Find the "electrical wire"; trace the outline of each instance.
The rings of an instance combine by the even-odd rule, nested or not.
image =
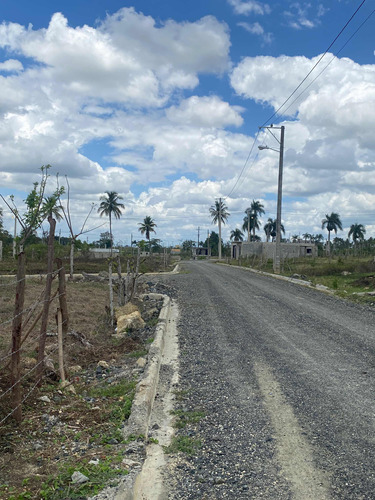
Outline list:
[[[322,60],[347,27],[364,4],[366,0],[362,0],[361,4],[357,8],[331,43],[319,59],[299,84],[283,103],[263,124],[259,129],[257,134],[252,144],[249,154],[239,175],[234,185],[228,194],[224,198],[225,201],[234,191],[244,173],[246,167],[259,135],[259,130],[272,120],[271,119],[277,115],[280,111],[293,96],[303,84]],[[326,66],[317,76],[293,101],[284,112],[285,113],[296,101],[317,79],[325,70],[355,35],[359,31],[372,15],[374,12],[373,10],[368,17],[361,24]],[[255,157],[251,165],[251,168],[254,164],[257,157]]]
[[[344,26],[336,36],[322,55],[299,84],[293,91],[289,96],[269,118],[265,121],[261,127],[263,127],[269,123],[275,116],[279,114],[280,111],[285,105],[304,83],[310,75],[320,63],[327,54],[330,49],[338,39],[353,19],[359,11],[366,1],[367,0],[362,0],[361,4],[357,8],[351,16]]]

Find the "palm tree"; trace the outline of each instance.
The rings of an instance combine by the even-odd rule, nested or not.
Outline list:
[[[252,200],[250,207],[244,212],[246,213],[248,217],[250,212],[250,216],[254,221],[254,223],[252,227],[253,233],[253,240],[255,240],[255,229],[259,229],[259,216],[265,214],[264,205],[259,201]],[[250,236],[249,239],[250,241]]]
[[[266,241],[269,242],[270,235],[273,239],[274,238],[276,237],[277,229],[277,219],[275,219],[269,218],[264,226],[264,230],[266,234]],[[283,225],[284,224],[280,224],[280,231],[285,234],[285,229]]]
[[[106,191],[106,196],[101,196],[100,198],[101,202],[98,209],[98,213],[102,216],[105,215],[109,217],[111,246],[110,244],[111,254],[112,258],[113,237],[112,232],[112,216],[119,220],[122,214],[121,209],[125,209],[124,204],[118,202],[124,198],[119,196],[117,192],[113,192]]]
[[[42,212],[48,220],[49,217],[54,218],[58,221],[62,220],[63,214],[61,213],[62,209],[61,205],[58,205],[58,197],[55,195],[53,195],[48,197],[44,197],[44,201],[42,207]]]
[[[236,228],[237,229],[232,230],[230,234],[230,239],[236,241],[243,241],[243,237],[244,235],[242,231],[240,229]]]
[[[151,254],[151,250],[150,233],[152,232],[156,233],[155,229],[153,228],[157,227],[156,223],[154,221],[151,216],[146,216],[143,221],[143,222],[138,224],[140,225],[139,231],[140,231],[142,235],[145,234],[147,239],[149,242],[149,251]]]
[[[212,218],[212,223],[217,224],[218,222],[219,238],[218,251],[220,260],[222,255],[221,242],[221,223],[226,224],[225,223],[230,215],[228,208],[225,204],[220,197],[219,201],[215,200],[215,205],[211,206],[209,210]]]
[[[330,255],[330,235],[331,231],[334,231],[336,235],[338,229],[343,230],[342,225],[339,214],[332,212],[330,215],[326,214],[325,219],[322,220],[322,229],[326,228],[328,232],[327,251],[328,255]]]
[[[354,245],[355,244],[356,244],[358,239],[359,240],[363,240],[366,232],[364,225],[356,223],[355,223],[350,226],[350,229],[348,233],[348,238],[352,237]]]
[[[293,243],[297,243],[299,239],[299,235],[295,234],[294,236],[293,234],[291,238],[292,242]]]
[[[308,240],[311,242],[312,236],[310,233],[305,233],[301,236],[304,238],[305,242],[306,244]]]
[[[250,212],[247,213],[249,214],[245,216],[243,220],[243,224],[242,227],[243,231],[247,231],[248,235],[248,241],[255,240],[255,229],[259,230],[260,226],[259,227],[259,222],[255,216]],[[253,235],[251,238],[251,231],[253,231]]]

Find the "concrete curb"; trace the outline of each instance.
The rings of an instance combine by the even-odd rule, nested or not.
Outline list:
[[[171,299],[165,295],[154,293],[144,295],[156,299],[163,299],[163,305],[159,315],[159,320],[156,329],[155,338],[150,348],[148,355],[148,360],[144,375],[137,385],[135,397],[132,405],[131,414],[124,428],[123,433],[125,437],[132,435],[137,436],[142,435],[147,439],[150,417],[152,410],[159,378],[159,373],[165,342],[165,335],[170,313],[171,303]]]
[[[314,285],[309,281],[278,275],[277,275],[263,271],[261,271],[246,267],[242,266],[232,265],[224,263],[219,264],[222,265],[233,268],[239,269],[258,274],[281,280],[286,281],[320,291],[333,295],[334,295],[334,291],[323,285]]]

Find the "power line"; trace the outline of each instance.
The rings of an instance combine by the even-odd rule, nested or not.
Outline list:
[[[375,10],[375,8],[360,25],[339,50],[331,59],[318,75],[304,88],[301,92],[289,105],[283,112],[283,114],[287,114],[286,113],[295,102],[302,96],[330,65],[337,57],[340,53],[346,46],[354,37],[364,25],[371,17],[374,14]]]
[[[325,56],[347,27],[363,5],[366,0],[362,0],[361,4],[360,4],[341,30],[330,44],[323,54],[303,79],[300,83],[283,103],[263,124],[261,127],[264,127],[275,116],[276,116],[279,112],[303,84]],[[257,134],[253,141],[250,151],[242,169],[234,185],[228,194],[224,198],[225,201],[233,192],[242,177],[257,140],[259,135],[260,129],[259,129]],[[309,88],[331,63],[336,56],[335,56],[310,84],[306,87],[288,107],[284,112],[285,113],[308,88]],[[374,13],[373,11],[346,42],[337,53],[338,55],[343,49]],[[251,166],[253,166],[258,156],[255,156]]]
[[[262,127],[263,127],[270,122],[272,118],[276,116],[285,105],[298,90],[303,84],[314,70],[320,63],[325,56],[347,27],[364,4],[366,0],[362,0],[361,4],[360,4],[341,30],[336,36],[325,51],[307,74],[299,84],[293,91],[289,96],[273,114],[263,123]]]

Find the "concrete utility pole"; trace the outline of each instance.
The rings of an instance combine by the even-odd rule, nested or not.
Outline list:
[[[220,261],[222,257],[221,240],[221,214],[222,202],[220,197],[219,200],[219,213],[218,224],[219,234],[218,251],[219,255],[219,259]]]
[[[248,242],[250,242],[250,229],[251,231],[250,224],[250,209],[247,210],[248,224]]]
[[[269,127],[259,127],[267,129],[280,145],[280,149],[279,150],[265,146],[258,146],[259,150],[270,149],[279,153],[279,166],[278,183],[277,206],[276,231],[276,241],[274,257],[274,270],[275,274],[280,274],[281,250],[281,219],[282,197],[283,164],[284,148],[284,138],[285,126],[278,127],[274,127],[272,125]],[[281,131],[280,142],[270,129],[278,129]]]
[[[281,248],[281,220],[282,198],[282,191],[283,169],[284,141],[284,135],[285,127],[281,126],[280,144],[279,157],[279,167],[278,184],[277,207],[277,217],[276,238],[276,242],[274,270],[275,274],[280,274]]]
[[[197,230],[198,234],[197,247],[197,251],[198,253],[199,245],[200,230],[200,227],[198,227]]]

